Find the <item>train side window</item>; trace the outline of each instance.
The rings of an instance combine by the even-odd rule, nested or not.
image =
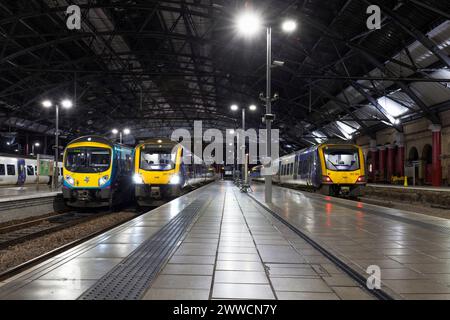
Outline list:
[[[0,176],[4,176],[5,174],[5,165],[4,164],[0,164]]]
[[[34,176],[34,170],[33,166],[29,165],[27,167],[27,176]]]
[[[291,163],[290,166],[290,175],[293,175],[293,163]]]
[[[15,174],[15,166],[13,165],[8,164],[7,167],[7,174],[10,175],[14,176]]]
[[[38,174],[38,170],[37,166],[34,167],[36,175]]]

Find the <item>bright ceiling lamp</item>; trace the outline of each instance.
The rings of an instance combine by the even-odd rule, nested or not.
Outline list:
[[[285,32],[290,33],[296,30],[297,29],[297,25],[296,21],[292,20],[287,20],[282,23],[282,30]]]
[[[260,16],[255,12],[253,12],[246,10],[238,16],[236,22],[236,26],[240,34],[247,36],[253,36],[259,32],[262,27],[262,20]]]

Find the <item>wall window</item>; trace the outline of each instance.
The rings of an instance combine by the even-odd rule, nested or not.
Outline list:
[[[5,165],[4,164],[0,164],[0,176],[4,176],[5,174]]]
[[[7,174],[10,175],[14,176],[16,174],[15,171],[16,171],[15,169],[15,165],[12,165],[8,164],[7,167]]]

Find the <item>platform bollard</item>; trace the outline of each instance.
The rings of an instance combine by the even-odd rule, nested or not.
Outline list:
[[[408,183],[407,176],[405,176],[404,179],[404,187],[408,187]]]

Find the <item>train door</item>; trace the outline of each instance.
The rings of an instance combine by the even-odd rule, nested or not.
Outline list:
[[[18,171],[18,178],[17,183],[18,185],[22,185],[25,183],[26,177],[26,173],[25,160],[23,159],[18,159],[17,165]]]

